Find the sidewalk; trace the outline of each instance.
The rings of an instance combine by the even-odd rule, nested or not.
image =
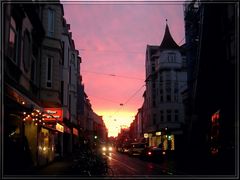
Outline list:
[[[59,159],[57,159],[50,163],[46,165],[39,167],[34,168],[33,173],[33,175],[55,175],[53,176],[62,175],[71,175],[71,166],[73,161],[73,157],[70,155]]]

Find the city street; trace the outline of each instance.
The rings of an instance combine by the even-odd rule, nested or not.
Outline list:
[[[203,161],[204,164],[200,163],[192,159],[192,162],[186,159],[184,161],[180,160],[177,161],[176,159],[169,157],[165,159],[161,162],[155,162],[143,159],[138,156],[129,156],[128,154],[124,153],[117,152],[114,148],[111,154],[104,155],[107,159],[108,164],[109,168],[109,174],[100,176],[107,178],[111,177],[118,178],[146,178],[169,177],[193,177],[197,175],[214,175],[228,174],[226,168],[222,169],[222,172],[217,171],[215,170],[215,173],[213,167],[209,162]],[[64,158],[58,159],[46,165],[35,168],[31,168],[24,170],[19,170],[15,169],[14,172],[9,173],[14,176],[24,176],[26,175],[32,177],[52,177],[65,178],[88,177],[100,177],[93,175],[83,175],[78,171],[72,169],[72,165],[75,158],[76,157],[72,154]],[[217,164],[214,164],[215,168],[217,167]]]
[[[184,173],[176,171],[175,163],[174,161],[166,160],[162,162],[153,162],[146,160],[144,160],[137,156],[129,156],[128,154],[116,152],[115,148],[111,154],[105,155],[108,160],[108,164],[112,172],[110,172],[109,177],[113,176],[116,177],[142,177],[144,178],[161,176],[184,175]],[[39,168],[31,169],[25,170],[27,171],[16,172],[16,174],[24,175],[28,175],[36,177],[47,177],[45,176],[54,177],[81,177],[81,174],[72,171],[71,167],[74,158],[71,156],[64,158],[55,161],[45,166]]]
[[[174,162],[165,161],[161,163],[155,163],[148,161],[140,159],[138,156],[129,156],[126,154],[115,152],[114,152],[107,156],[109,157],[108,158],[110,167],[113,169],[115,177],[116,176],[140,176],[145,177],[163,175],[171,175],[179,173],[174,170]]]
[[[0,113],[1,119],[1,169],[3,178],[55,178],[59,179],[100,178],[115,178],[119,179],[130,178],[177,178],[192,179],[210,176],[217,179],[239,176],[239,145],[237,140],[239,135],[238,112],[238,96],[239,89],[237,85],[238,59],[238,37],[239,3],[209,3],[193,0],[176,3],[136,2],[81,2],[67,3],[60,1],[49,2],[43,1],[15,2],[11,0],[1,3],[3,26],[1,55],[2,53],[1,90],[0,100],[2,104]]]

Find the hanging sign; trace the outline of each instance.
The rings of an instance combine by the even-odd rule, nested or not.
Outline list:
[[[62,108],[44,108],[44,120],[48,121],[46,120],[59,121],[63,121],[63,115],[62,117],[63,111],[62,113]]]

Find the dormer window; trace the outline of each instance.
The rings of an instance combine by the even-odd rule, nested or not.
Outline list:
[[[176,54],[174,53],[168,53],[168,62],[172,63],[170,62],[176,62]]]

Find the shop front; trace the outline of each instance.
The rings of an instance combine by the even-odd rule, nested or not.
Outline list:
[[[33,161],[35,166],[40,166],[45,165],[54,160],[56,156],[56,147],[61,140],[62,127],[64,127],[57,121],[61,122],[61,108],[56,108],[49,110],[49,108],[35,108],[31,111],[25,112],[23,112],[22,122],[23,121],[25,135],[28,141],[30,151],[31,151]],[[58,113],[54,114],[53,113],[51,113],[56,111]]]
[[[163,150],[175,150],[175,135],[171,133],[165,129],[164,129],[161,131],[148,132],[144,133],[144,137],[149,146],[155,147],[159,147],[159,145],[161,146]]]

